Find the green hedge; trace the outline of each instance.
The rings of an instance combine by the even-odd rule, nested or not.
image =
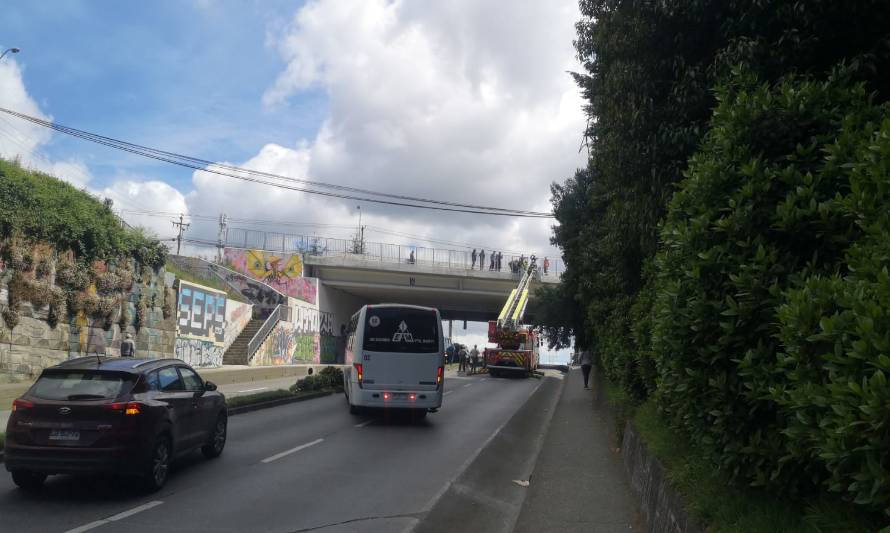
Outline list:
[[[141,231],[123,227],[108,205],[67,183],[46,174],[25,169],[16,163],[0,159],[0,236],[19,234],[32,240],[53,243],[59,251],[72,250],[80,257],[88,260],[100,258],[134,257],[139,263],[156,268],[163,266],[166,258],[166,248],[156,240],[145,235]]]
[[[651,321],[651,354],[657,366],[657,401],[662,411],[733,478],[795,494],[826,487],[873,509],[890,510],[890,403],[884,372],[890,372],[890,288],[888,284],[890,185],[889,107],[874,105],[863,86],[851,83],[840,70],[824,83],[791,79],[771,88],[741,73],[720,88],[710,131],[673,199],[661,231],[662,245],[656,258],[655,303]]]

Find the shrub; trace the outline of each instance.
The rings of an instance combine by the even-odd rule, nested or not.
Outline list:
[[[720,87],[711,129],[672,201],[661,231],[662,244],[656,259],[655,305],[652,317],[652,353],[658,369],[657,401],[661,409],[731,476],[755,485],[769,485],[792,494],[825,485],[875,509],[888,505],[890,464],[882,455],[890,444],[890,407],[880,383],[890,339],[887,332],[887,212],[889,207],[885,132],[873,132],[890,113],[890,108],[873,105],[863,86],[848,83],[844,71],[838,70],[825,83],[790,79],[772,88],[742,74]]]
[[[342,389],[344,376],[342,369],[334,366],[327,366],[318,373],[319,377],[326,379],[328,383],[327,387],[339,389]]]
[[[330,387],[330,382],[328,378],[320,375],[310,375],[297,381],[290,389],[293,392],[304,392],[321,390]]]

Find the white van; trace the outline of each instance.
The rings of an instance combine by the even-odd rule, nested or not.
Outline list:
[[[363,407],[370,407],[414,410],[420,417],[441,407],[444,390],[444,338],[438,309],[398,304],[365,305],[352,317],[347,331],[346,362],[353,365],[344,372],[344,390],[351,413],[356,413]]]

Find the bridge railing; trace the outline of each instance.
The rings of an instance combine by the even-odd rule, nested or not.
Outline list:
[[[353,256],[360,256],[363,260],[393,263],[412,263],[462,270],[478,269],[485,271],[491,270],[491,250],[487,251],[482,265],[478,256],[474,263],[470,249],[458,250],[374,242],[362,242],[357,239],[342,239],[234,228],[227,228],[225,238],[225,245],[231,247],[332,257]],[[523,258],[528,261],[532,254],[502,254],[500,272],[514,272],[518,280],[521,275],[521,268],[513,268]],[[564,269],[561,260],[549,258],[548,272],[544,275],[543,268],[544,257],[538,254],[537,261],[541,274],[547,278],[558,278]]]

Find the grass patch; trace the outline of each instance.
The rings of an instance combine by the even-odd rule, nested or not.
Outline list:
[[[335,388],[325,388],[311,391],[293,391],[281,389],[234,397],[227,400],[227,407],[232,408],[239,407],[276,400],[284,398],[295,398],[324,391],[338,392]]]
[[[165,265],[165,270],[173,274],[179,279],[184,281],[201,285],[218,290],[223,291],[227,294],[229,299],[245,303],[250,303],[245,297],[217,278],[200,276],[188,270],[183,269],[168,260]]]
[[[622,388],[603,380],[609,404],[615,409],[619,431],[623,431],[624,421],[632,419],[639,433],[651,453],[660,460],[673,487],[681,494],[689,513],[711,533],[750,533],[785,532],[789,533],[874,532],[881,528],[880,519],[828,494],[806,502],[790,500],[756,488],[734,486],[705,455],[665,422],[652,401],[636,406]]]

